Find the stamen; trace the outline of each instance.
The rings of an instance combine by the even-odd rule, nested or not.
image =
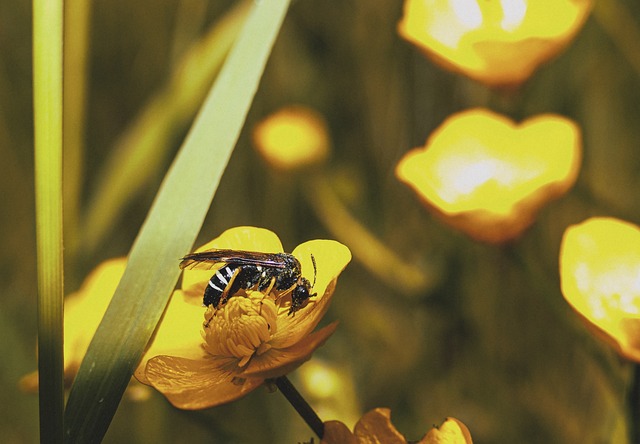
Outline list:
[[[240,293],[230,297],[224,305],[207,316],[211,317],[204,326],[203,337],[205,341],[204,347],[207,352],[215,356],[236,358],[240,367],[247,365],[251,358],[257,351],[261,354],[270,348],[268,342],[276,329],[277,308],[272,297],[256,291],[250,291],[244,298]]]

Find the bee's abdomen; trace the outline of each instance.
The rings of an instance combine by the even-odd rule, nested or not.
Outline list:
[[[233,282],[233,287],[236,287],[236,280],[233,279],[234,275],[239,267],[238,265],[226,265],[217,271],[210,279],[204,293],[203,304],[206,306],[212,305],[217,308],[221,302],[221,298],[230,282]],[[227,297],[233,294],[237,289],[230,288],[227,293]],[[222,301],[223,304],[226,301]]]

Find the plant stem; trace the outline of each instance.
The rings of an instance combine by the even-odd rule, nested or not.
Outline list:
[[[38,351],[39,385],[40,443],[62,443],[64,431],[63,420],[64,401],[63,356],[63,286],[62,155],[62,121],[63,1],[33,0],[33,49],[34,163],[38,292]]]
[[[275,379],[274,381],[279,390],[292,405],[298,413],[305,421],[307,424],[320,439],[322,439],[324,434],[324,424],[312,408],[297,390],[286,376],[282,376]]]
[[[630,438],[629,442],[632,444],[640,444],[640,364],[633,363],[633,372],[631,386],[628,399],[629,404],[630,426],[629,434]]]

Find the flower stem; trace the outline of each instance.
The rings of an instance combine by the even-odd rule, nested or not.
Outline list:
[[[273,381],[280,391],[291,404],[317,436],[322,440],[324,433],[324,424],[312,408],[297,390],[286,376],[280,376]]]
[[[633,363],[633,373],[630,391],[628,396],[630,421],[630,443],[635,444],[640,444],[640,364]]]

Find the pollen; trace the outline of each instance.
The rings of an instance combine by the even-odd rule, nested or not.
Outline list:
[[[214,311],[208,311],[206,316],[208,320],[205,324],[203,335],[205,342],[205,350],[214,357],[238,358],[238,367],[245,367],[255,353],[260,354],[270,347],[268,342],[277,329],[277,314],[278,310],[273,299],[257,291],[247,292],[247,297],[239,296],[231,297],[223,306]]]

